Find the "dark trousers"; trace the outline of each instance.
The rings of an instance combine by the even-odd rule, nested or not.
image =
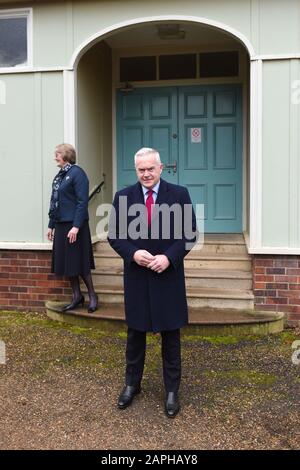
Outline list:
[[[162,346],[163,375],[166,392],[178,392],[181,378],[181,362],[180,339],[180,329],[161,332]],[[143,373],[146,349],[146,332],[142,332],[129,328],[128,327],[126,353],[126,378],[125,376],[126,385],[139,385],[141,381]]]

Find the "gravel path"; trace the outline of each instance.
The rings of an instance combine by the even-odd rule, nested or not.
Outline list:
[[[292,341],[300,338],[299,332],[290,330],[271,337],[248,337],[241,339],[233,337],[204,338],[192,335],[182,337],[183,371],[181,394],[182,412],[172,421],[163,412],[163,391],[159,336],[148,335],[148,346],[142,393],[134,401],[131,407],[123,411],[116,409],[116,400],[123,383],[123,366],[126,336],[125,327],[115,324],[103,324],[103,330],[84,329],[53,322],[40,314],[26,314],[0,311],[0,339],[6,342],[7,363],[0,366],[0,449],[237,449],[300,449],[299,407],[300,389],[300,365],[291,364]]]

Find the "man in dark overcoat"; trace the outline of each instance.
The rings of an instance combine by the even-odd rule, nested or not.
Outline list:
[[[165,412],[168,417],[175,417],[180,408],[178,396],[181,374],[180,329],[188,323],[188,317],[183,260],[197,240],[196,220],[189,194],[186,188],[178,185],[171,184],[160,178],[163,167],[158,153],[155,149],[143,148],[135,154],[135,165],[138,182],[117,192],[114,199],[112,213],[110,217],[108,241],[112,247],[124,260],[124,284],[125,314],[128,327],[127,339],[125,385],[118,399],[118,408],[123,409],[130,405],[135,395],[140,392],[146,351],[146,332],[160,332],[162,340],[163,375],[166,394],[165,401]]]

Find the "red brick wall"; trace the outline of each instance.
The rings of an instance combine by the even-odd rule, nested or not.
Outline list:
[[[45,300],[70,300],[71,291],[68,280],[61,278],[55,278],[51,271],[51,252],[33,251],[23,251],[0,250],[0,309],[34,311],[41,311],[45,309]]]
[[[253,255],[253,290],[255,297],[255,309],[264,310],[269,310],[286,312],[287,316],[288,324],[292,326],[298,326],[300,319],[300,256],[282,255]]]
[[[46,300],[56,300],[69,301],[71,293],[68,280],[61,278],[56,278],[51,272],[51,252],[31,251],[0,250],[0,309],[6,309],[11,310],[15,309],[33,311],[44,311]],[[300,321],[300,256],[253,255],[253,290],[255,297],[255,309],[262,310],[282,311],[287,313],[288,323],[292,326],[297,326]]]

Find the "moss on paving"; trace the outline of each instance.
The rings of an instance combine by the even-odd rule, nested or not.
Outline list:
[[[241,341],[241,337],[236,337],[232,335],[224,336],[211,336],[191,335],[183,335],[182,337],[183,341],[194,341],[198,342],[201,341],[205,341],[209,343],[217,345],[222,344],[226,345],[227,344],[236,344]]]
[[[220,426],[220,435],[211,448],[241,448],[249,446],[260,448],[296,448],[300,440],[295,438],[299,421],[300,367],[291,363],[292,344],[299,336],[299,332],[292,330],[269,336],[205,336],[190,334],[186,330],[182,335],[182,354],[183,364],[181,394],[183,412],[175,421],[174,428],[179,427],[169,444],[179,448],[188,444],[193,448],[206,448],[201,440],[209,429],[207,440],[213,439],[212,435]],[[103,390],[103,399],[110,410],[116,409],[109,403],[113,402],[123,380],[126,339],[126,326],[118,322],[103,322],[103,329],[84,328],[50,320],[43,314],[2,311],[0,315],[0,338],[6,342],[8,363],[0,368],[1,388],[7,387],[5,403],[13,396],[13,404],[29,399],[18,396],[18,388],[30,390],[29,395],[39,402],[54,402],[58,393],[63,404],[67,393],[74,394],[81,407],[65,411],[69,429],[75,417],[81,422],[84,408],[92,423],[95,418],[93,407],[99,390]],[[131,422],[127,413],[108,416],[104,430],[113,424],[113,436],[109,439],[116,439],[119,446],[126,445],[130,449],[131,443],[125,442],[127,434],[134,440],[133,448],[159,448],[161,442],[169,442],[168,428],[164,428],[163,414],[160,402],[163,392],[160,335],[148,334],[147,339],[147,351],[143,384],[144,392],[136,400],[131,412],[137,418]],[[31,439],[32,431],[24,434],[28,422],[34,415],[25,413],[27,408],[17,408],[20,415],[15,426],[20,426],[20,443],[24,439]],[[52,403],[47,419],[40,404],[37,413],[42,413],[43,420],[49,419],[56,431],[65,421],[52,422],[57,413]],[[100,446],[99,439],[105,438],[101,428],[101,434],[93,432],[90,438],[91,448]],[[2,429],[10,429],[15,419],[7,410],[7,422]],[[56,432],[45,440],[62,449],[63,444],[55,444]],[[85,448],[85,443],[79,437],[75,448]],[[92,395],[87,409],[85,396],[90,390]],[[146,396],[152,404],[148,416]],[[274,442],[267,441],[272,434],[274,429]],[[120,433],[125,422],[126,432]],[[256,442],[257,435],[261,435],[261,441]],[[101,441],[107,449],[107,441]],[[39,425],[44,430],[42,420]],[[16,428],[6,433],[16,432]],[[140,421],[142,428],[137,430]],[[153,440],[157,433],[157,441]],[[149,434],[144,430],[149,428]]]
[[[115,364],[119,364],[120,356],[123,358],[124,347],[126,340],[126,327],[119,324],[119,329],[114,328],[114,322],[103,322],[103,329],[84,328],[50,320],[42,314],[26,313],[11,311],[0,311],[0,336],[7,341],[14,338],[16,334],[32,338],[34,342],[24,343],[24,353],[34,352],[36,343],[34,339],[38,332],[49,330],[60,337],[60,343],[52,341],[52,355],[49,351],[51,345],[50,335],[47,346],[47,357],[44,361],[45,365],[49,366],[53,363],[67,365],[79,365],[84,363],[92,365],[100,365],[106,369],[114,368]],[[248,335],[243,337],[230,335],[226,336],[207,336],[182,334],[182,344],[187,346],[191,343],[206,344],[217,347],[243,344],[251,347],[264,341],[261,336]],[[147,334],[147,349],[150,357],[146,367],[149,371],[157,368],[156,363],[157,357],[160,353],[160,335]],[[284,349],[289,349],[292,342],[299,337],[292,331],[285,331],[270,338],[272,345],[281,344]],[[69,350],[64,350],[64,338],[83,337],[89,348],[83,347],[73,355]],[[255,382],[254,372],[242,369],[238,372],[232,372],[232,377],[243,380],[250,375]],[[96,344],[104,356],[101,361],[98,352],[94,351]],[[229,377],[230,373],[224,374]],[[109,325],[113,326],[109,330]]]
[[[255,370],[230,370],[228,371],[204,371],[203,375],[206,377],[222,378],[229,379],[227,378],[249,385],[273,385],[277,380],[275,374],[262,373]]]

